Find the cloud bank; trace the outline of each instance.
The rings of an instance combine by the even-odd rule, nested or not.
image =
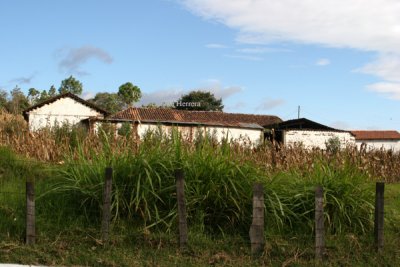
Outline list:
[[[390,97],[398,99],[400,92],[400,85],[398,73],[400,73],[400,15],[400,3],[396,0],[309,0],[305,1],[285,0],[244,0],[240,1],[226,0],[182,0],[181,3],[189,10],[195,14],[207,20],[214,20],[238,31],[237,40],[242,43],[261,44],[267,44],[285,42],[320,45],[328,47],[357,49],[363,51],[376,52],[378,56],[377,60],[360,69],[361,72],[374,75],[382,79],[384,83],[390,83],[390,91],[387,85],[384,90],[380,84],[370,85],[369,89],[378,92],[384,91]]]

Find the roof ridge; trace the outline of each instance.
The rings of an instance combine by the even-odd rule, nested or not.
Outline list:
[[[110,114],[109,112],[88,101],[87,101],[76,95],[70,92],[65,92],[67,93],[60,94],[52,97],[34,105],[33,105],[22,111],[22,112],[25,118],[25,115],[26,117],[28,112],[35,109],[54,102],[62,98],[69,97],[80,103],[98,111],[106,115]]]

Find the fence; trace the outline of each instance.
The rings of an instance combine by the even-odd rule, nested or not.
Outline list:
[[[11,201],[21,201],[24,197],[26,201],[25,210],[25,221],[24,228],[26,245],[31,245],[37,242],[36,234],[37,218],[35,203],[35,183],[34,179],[26,179],[25,191],[22,186],[22,180],[17,180],[19,191],[7,191],[7,187],[2,186],[0,190],[0,194],[3,204],[6,197],[11,197]],[[261,184],[255,183],[253,189],[253,202],[252,223],[249,230],[249,239],[251,247],[251,253],[255,256],[262,254],[264,250],[265,241],[264,194],[264,189]],[[179,231],[177,238],[179,241],[179,246],[182,251],[186,250],[190,241],[188,238],[188,229],[185,194],[184,190],[185,186],[185,175],[182,169],[175,170],[177,210],[178,218],[177,223]],[[324,194],[322,186],[317,186],[315,190],[315,259],[319,261],[323,261],[326,255],[325,250],[324,208]],[[101,222],[100,229],[102,242],[105,244],[109,241],[110,236],[111,214],[111,202],[113,194],[112,182],[113,172],[113,168],[109,167],[104,170],[104,177],[103,200],[101,215]],[[376,183],[375,213],[374,228],[374,238],[377,251],[382,251],[384,247],[384,183]],[[3,217],[7,212],[7,207],[0,202],[0,208],[3,209]],[[3,232],[7,229],[0,228]]]

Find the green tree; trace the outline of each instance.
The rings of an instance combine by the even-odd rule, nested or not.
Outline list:
[[[45,90],[43,90],[40,94],[40,95],[37,100],[37,103],[39,103],[46,100],[50,98],[47,91]]]
[[[57,95],[56,89],[54,85],[52,85],[49,90],[48,92],[48,96],[51,97],[53,97]]]
[[[341,145],[341,143],[339,137],[335,136],[330,138],[325,142],[326,148],[326,150],[331,153],[335,154],[340,151]]]
[[[141,91],[139,87],[129,82],[127,82],[119,87],[118,94],[124,102],[125,104],[129,106],[133,106],[133,103],[138,102],[142,96]]]
[[[153,102],[147,104],[145,104],[140,107],[145,108],[150,108],[148,109],[154,108],[171,109],[175,108],[174,107],[171,103],[170,105],[165,103],[164,103],[160,105]]]
[[[69,78],[63,80],[59,89],[59,93],[62,94],[69,92],[77,95],[81,95],[83,90],[83,86],[81,82],[80,81],[76,79],[71,75]]]
[[[22,89],[17,86],[10,92],[11,97],[10,101],[8,101],[7,105],[7,109],[10,113],[17,114],[21,113],[23,110],[29,107],[29,103],[28,99],[21,90]]]
[[[115,113],[121,111],[123,108],[125,103],[124,102],[118,95],[117,93],[108,93],[104,92],[106,93],[97,93],[94,98],[88,100],[88,101],[93,103],[99,107],[111,113]]]
[[[175,108],[181,110],[190,110],[211,111],[222,111],[224,107],[222,103],[222,99],[216,99],[214,95],[210,92],[202,91],[192,91],[185,95],[181,96],[181,98],[175,102]]]
[[[30,105],[36,104],[40,96],[40,92],[36,89],[34,88],[30,88],[28,92],[28,98]]]
[[[0,90],[0,109],[5,109],[7,108],[7,104],[8,100],[7,101],[8,96],[8,93],[6,91],[2,90]]]

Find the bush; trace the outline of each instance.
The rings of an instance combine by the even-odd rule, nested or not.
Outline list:
[[[336,136],[328,139],[326,143],[325,141],[326,150],[331,153],[335,154],[340,151],[341,146],[340,139]]]

